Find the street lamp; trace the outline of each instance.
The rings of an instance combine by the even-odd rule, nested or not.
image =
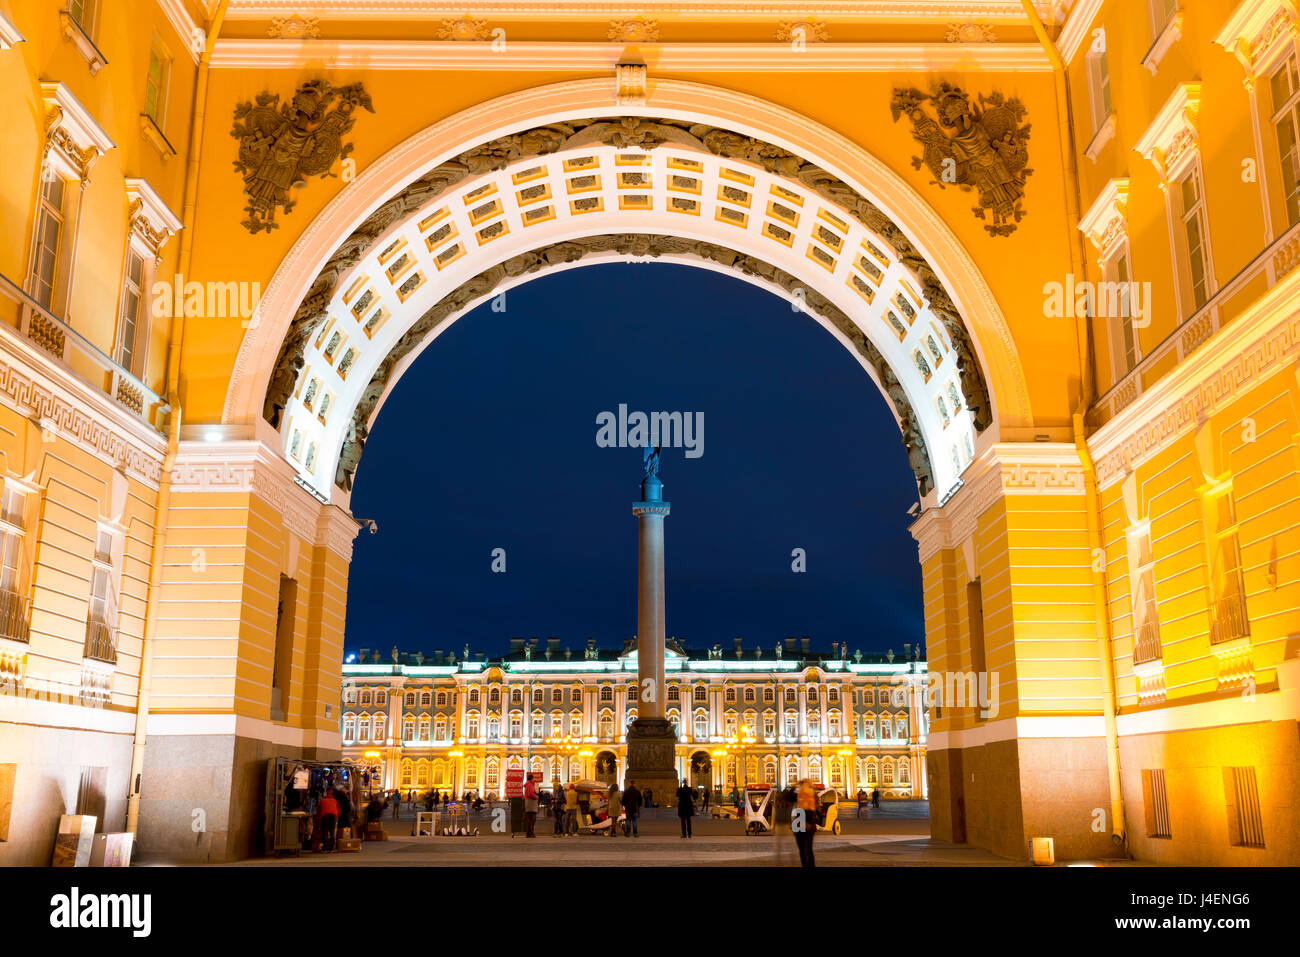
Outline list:
[[[458,749],[454,749],[448,752],[448,756],[452,761],[452,798],[455,799],[458,791],[458,782],[459,778],[458,769],[458,759],[463,757],[464,752]]]

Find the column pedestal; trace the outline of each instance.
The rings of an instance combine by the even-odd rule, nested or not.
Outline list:
[[[650,788],[657,804],[664,807],[676,806],[676,790],[681,785],[676,773],[675,758],[676,735],[668,719],[652,717],[638,717],[627,732],[627,770],[625,786],[634,786],[642,790]]]

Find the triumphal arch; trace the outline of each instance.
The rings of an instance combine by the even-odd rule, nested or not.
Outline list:
[[[458,317],[543,273],[612,261],[667,260],[727,274],[790,301],[792,321],[819,321],[879,385],[918,485],[915,517],[932,693],[927,745],[932,835],[1024,858],[1027,838],[1053,837],[1057,857],[1242,864],[1295,862],[1300,700],[1300,314],[1295,9],[1284,0],[974,0],[539,2],[528,0],[131,0],[67,5],[14,0],[0,6],[0,132],[11,173],[1,185],[0,455],[3,459],[3,577],[0,589],[0,810],[0,863],[39,863],[62,811],[87,802],[148,853],[175,860],[230,860],[256,852],[267,757],[338,755],[340,670],[354,521],[348,500],[369,432],[399,377]],[[668,288],[653,302],[610,307],[675,308]]]

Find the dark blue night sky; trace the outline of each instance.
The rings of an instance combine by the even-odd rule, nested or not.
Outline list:
[[[636,522],[630,506],[639,497],[641,450],[598,448],[596,415],[626,402],[629,410],[704,412],[704,456],[687,460],[682,449],[663,449],[661,475],[672,512],[666,523],[667,631],[689,647],[731,646],[734,635],[769,652],[784,635],[808,635],[818,651],[838,640],[864,652],[880,652],[922,639],[920,571],[907,527],[916,489],[895,424],[880,393],[855,359],[810,317],[740,279],[666,262],[588,266],[539,278],[509,292],[503,314],[481,307],[452,326],[424,352],[385,403],[365,448],[351,502],[355,516],[377,520],[380,533],[359,535],[351,568],[346,647],[434,651],[503,653],[511,636],[557,636],[575,650],[593,636],[601,647],[619,647],[636,629]],[[807,573],[791,572],[792,548],[807,550]],[[491,572],[491,552],[506,549],[506,573]]]

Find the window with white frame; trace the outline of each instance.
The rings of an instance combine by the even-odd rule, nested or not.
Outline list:
[[[48,165],[43,169],[39,203],[37,211],[33,253],[27,291],[43,307],[57,314],[62,313],[65,305],[66,285],[65,264],[68,258],[66,248],[72,239],[66,233],[75,191],[67,179]]]
[[[1186,173],[1177,183],[1178,218],[1181,222],[1182,258],[1185,269],[1184,286],[1190,292],[1192,308],[1183,310],[1188,315],[1205,305],[1211,294],[1212,281],[1208,238],[1209,234],[1200,165],[1199,160],[1192,164]]]
[[[1131,592],[1131,614],[1134,639],[1133,661],[1138,664],[1160,659],[1162,655],[1154,579],[1154,564],[1149,523],[1145,521],[1127,531],[1130,588]]]
[[[448,720],[444,715],[439,715],[434,724],[434,728],[436,740],[442,741],[447,739]]]
[[[160,37],[155,33],[150,50],[149,60],[146,76],[146,85],[143,112],[160,130],[164,129],[172,60]]]
[[[97,530],[92,565],[85,648],[85,656],[103,661],[115,661],[117,602],[114,570],[117,534],[111,529],[100,526]]]
[[[1210,643],[1216,644],[1247,636],[1250,632],[1242,570],[1238,529],[1231,483],[1225,483],[1206,493],[1203,501],[1208,553],[1208,566],[1211,603],[1210,626]]]
[[[1276,138],[1283,181],[1283,200],[1288,224],[1293,225],[1300,221],[1300,71],[1297,67],[1297,56],[1291,52],[1269,77],[1272,100],[1271,124]]]
[[[1148,0],[1148,8],[1152,39],[1157,39],[1163,33],[1179,10],[1179,0]]]
[[[415,736],[415,723],[414,719],[408,716],[403,719],[402,730],[402,739],[405,741],[413,740]]]
[[[3,493],[3,507],[0,511],[0,637],[25,642],[29,640],[29,623],[22,583],[22,559],[25,534],[25,516],[26,494],[7,483]]]
[[[1119,307],[1108,320],[1111,327],[1111,346],[1114,380],[1118,381],[1136,366],[1140,358],[1139,341],[1130,304],[1131,280],[1128,243],[1124,242],[1118,245],[1110,257],[1103,265],[1104,281],[1115,285],[1108,287],[1120,290],[1118,298]]]
[[[708,738],[708,718],[706,712],[700,711],[694,715],[694,736],[696,740],[702,740]]]
[[[66,0],[65,9],[69,16],[82,30],[89,37],[93,39],[98,25],[98,0]]]
[[[1104,29],[1100,29],[1093,35],[1093,42],[1085,60],[1090,100],[1091,118],[1092,122],[1091,133],[1095,136],[1106,123],[1112,112],[1112,106],[1106,37]]]
[[[356,740],[356,718],[352,715],[345,715],[343,722],[343,737],[345,741],[352,741]]]
[[[422,715],[419,720],[419,739],[423,741],[429,740],[430,732],[430,718],[426,715]]]

